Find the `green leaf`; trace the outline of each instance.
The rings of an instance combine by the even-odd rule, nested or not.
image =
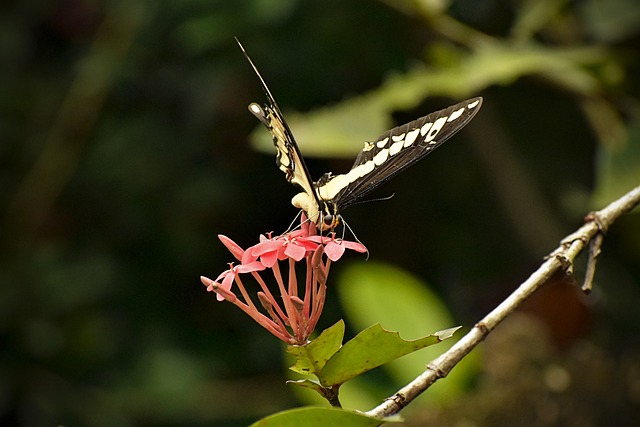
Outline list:
[[[390,417],[383,420],[367,416],[361,413],[348,411],[342,409],[334,408],[304,407],[285,411],[271,415],[252,424],[251,427],[297,427],[301,426],[308,427],[324,427],[329,426],[360,427],[377,426],[384,422],[399,422],[402,420],[398,417]]]
[[[428,284],[400,269],[386,264],[369,261],[354,263],[344,270],[338,278],[337,288],[345,313],[345,319],[353,329],[359,330],[377,322],[387,329],[401,331],[403,337],[410,339],[417,338],[431,331],[444,329],[456,323],[443,302],[430,288]],[[449,349],[454,341],[448,340],[437,346],[429,347],[389,363],[380,368],[390,379],[387,390],[392,391],[412,380],[425,369],[426,364]],[[480,354],[477,350],[466,357],[444,380],[434,384],[429,391],[430,401],[444,401],[457,397],[471,381],[478,369],[478,358]],[[375,400],[381,398],[380,390],[371,391],[379,383],[367,383],[367,376],[363,376],[346,383],[340,390],[340,399],[344,406],[359,407],[365,396]]]
[[[315,339],[308,344],[301,346],[287,346],[287,352],[296,358],[296,363],[288,369],[304,375],[311,374],[316,374],[324,367],[327,360],[337,352],[341,347],[345,329],[344,321],[340,320],[336,324],[325,330]]]
[[[385,330],[378,323],[363,331],[347,343],[332,357],[328,361],[320,373],[319,378],[324,387],[334,387],[342,384],[350,379],[398,358],[431,345],[439,343],[443,339],[450,337],[458,328],[454,328],[415,340],[409,341],[400,338],[399,333]]]
[[[353,263],[341,272],[337,288],[351,327],[361,329],[378,322],[386,329],[402,331],[402,335],[410,339],[416,339],[432,331],[445,329],[455,323],[446,306],[427,284],[403,270],[390,265],[378,262],[367,261]]]
[[[324,395],[324,388],[320,384],[315,381],[307,379],[302,379],[298,380],[289,380],[285,382],[288,384],[295,385],[304,388],[312,390],[318,393],[322,396]]]

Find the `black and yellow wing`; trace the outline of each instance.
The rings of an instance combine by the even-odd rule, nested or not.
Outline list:
[[[475,97],[430,114],[386,132],[373,142],[366,142],[349,172],[337,175],[326,173],[316,183],[312,180],[293,135],[274,99],[254,64],[240,45],[245,56],[258,76],[268,101],[263,107],[253,102],[248,108],[268,129],[272,135],[277,152],[276,163],[285,174],[288,181],[301,187],[303,191],[292,198],[293,205],[304,210],[308,217],[321,229],[332,229],[339,223],[341,211],[357,202],[363,197],[437,148],[461,129],[475,116],[482,104],[482,97]]]

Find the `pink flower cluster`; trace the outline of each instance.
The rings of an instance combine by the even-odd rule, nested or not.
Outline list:
[[[316,228],[303,219],[301,228],[277,237],[260,236],[260,242],[245,250],[226,236],[219,235],[220,240],[240,263],[234,266],[232,262],[229,269],[219,275],[215,281],[201,276],[201,280],[209,292],[215,292],[219,301],[226,300],[236,305],[271,333],[288,344],[305,344],[315,327],[324,306],[326,291],[326,284],[331,262],[339,260],[347,248],[362,253],[368,250],[360,243],[336,238],[334,233],[328,236],[316,235]],[[262,289],[257,292],[257,299],[269,316],[259,311],[247,291],[241,277],[245,274],[251,274]],[[270,269],[277,284],[281,300],[276,299],[260,273]],[[305,286],[301,296],[296,271],[296,265],[303,262],[306,267]],[[281,270],[281,263],[289,265],[286,283]]]

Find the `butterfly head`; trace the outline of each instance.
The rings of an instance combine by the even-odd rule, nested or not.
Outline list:
[[[316,223],[317,227],[322,230],[328,230],[332,231],[340,224],[342,217],[338,212],[337,207],[333,202],[329,201],[323,201],[322,204],[323,204],[318,220]]]

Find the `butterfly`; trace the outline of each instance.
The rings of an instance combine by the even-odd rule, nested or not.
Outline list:
[[[286,177],[287,181],[300,187],[303,190],[292,198],[293,206],[303,210],[309,220],[313,222],[319,230],[332,230],[340,224],[342,210],[360,201],[363,197],[437,148],[467,124],[476,115],[482,104],[482,97],[474,97],[392,129],[384,133],[373,142],[365,142],[352,167],[347,173],[334,175],[330,172],[326,173],[314,182],[310,175],[295,139],[267,85],[240,42],[236,39],[244,55],[258,77],[268,100],[263,106],[252,102],[248,108],[266,127],[270,132],[277,151],[276,164]]]

